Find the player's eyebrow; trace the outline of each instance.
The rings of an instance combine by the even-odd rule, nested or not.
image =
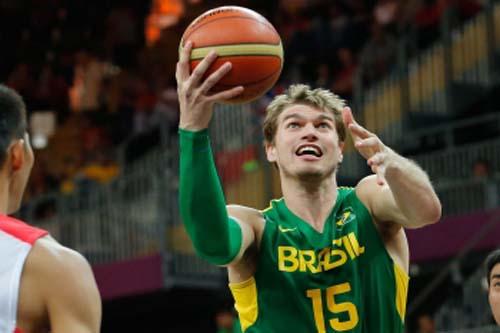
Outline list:
[[[493,281],[495,279],[500,279],[500,274],[495,274],[491,276],[491,281]]]
[[[305,119],[305,117],[298,113],[294,113],[287,115],[283,118],[283,122],[287,121],[289,119],[293,118],[302,119],[300,120]],[[330,116],[325,114],[321,114],[314,118],[316,119],[313,120],[328,120],[334,122],[336,121]]]

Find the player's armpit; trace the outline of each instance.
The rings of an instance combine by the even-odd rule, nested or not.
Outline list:
[[[91,268],[87,261],[78,253],[56,243],[52,246],[43,247],[39,250],[41,261],[39,276],[40,286],[43,290],[43,296],[48,313],[49,321],[52,333],[99,333],[100,329],[102,309],[101,300]]]

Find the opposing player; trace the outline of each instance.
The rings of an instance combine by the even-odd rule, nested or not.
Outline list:
[[[441,215],[441,204],[425,172],[413,162],[404,158],[383,144],[378,137],[355,122],[349,108],[333,93],[322,89],[311,90],[305,85],[291,86],[285,94],[276,97],[269,105],[264,123],[265,148],[268,160],[278,166],[283,198],[272,201],[270,207],[263,211],[241,206],[226,206],[214,164],[207,130],[213,111],[214,102],[231,98],[242,92],[242,86],[210,95],[210,88],[232,68],[229,62],[207,78],[202,79],[205,72],[218,55],[210,52],[190,75],[188,62],[192,45],[188,42],[183,49],[177,67],[177,76],[180,107],[180,208],[184,224],[198,254],[214,264],[227,266],[231,290],[244,332],[379,332],[390,333],[403,331],[408,282],[409,249],[403,228],[417,228],[437,222]],[[343,157],[342,153],[347,132],[352,136],[357,150],[366,160],[375,174],[362,179],[355,188],[337,187],[336,174]]]
[[[34,161],[34,157],[26,130],[26,112],[23,100],[16,92],[0,84],[0,274],[0,333],[37,333],[41,332],[62,333],[96,333],[100,331],[101,308],[100,298],[92,272],[88,263],[81,255],[60,245],[48,235],[46,231],[33,227],[6,215],[14,212],[18,209]]]
[[[487,259],[485,261],[486,270],[487,274],[488,288],[488,297],[494,319],[500,327],[500,249],[497,249],[488,255]]]

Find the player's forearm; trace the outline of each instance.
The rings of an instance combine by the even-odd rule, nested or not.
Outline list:
[[[407,227],[417,227],[437,222],[441,216],[441,204],[426,173],[414,162],[399,155],[392,151],[390,161],[387,165],[385,173],[385,177],[397,204],[401,211],[407,219],[408,223]]]
[[[200,256],[217,265],[223,265],[229,263],[239,252],[242,240],[241,230],[238,224],[228,217],[223,192],[219,181],[214,163],[207,130],[195,132],[180,129],[179,133],[180,139],[180,175],[179,196],[181,217],[196,251]]]

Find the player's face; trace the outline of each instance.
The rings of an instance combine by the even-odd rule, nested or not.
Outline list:
[[[497,324],[500,325],[500,262],[493,267],[490,276],[489,297],[489,301],[492,311],[494,317]]]
[[[30,144],[29,134],[25,134],[24,140],[23,144],[19,146],[19,150],[20,154],[23,154],[22,161],[19,168],[13,174],[11,181],[9,200],[8,213],[10,214],[18,210],[20,206],[25,188],[34,163],[34,154]]]
[[[276,162],[283,173],[290,176],[305,180],[310,179],[323,179],[332,175],[341,161],[343,144],[339,140],[335,125],[335,120],[333,114],[307,105],[296,104],[287,108],[279,115],[274,144],[266,146],[267,157],[270,162]]]

